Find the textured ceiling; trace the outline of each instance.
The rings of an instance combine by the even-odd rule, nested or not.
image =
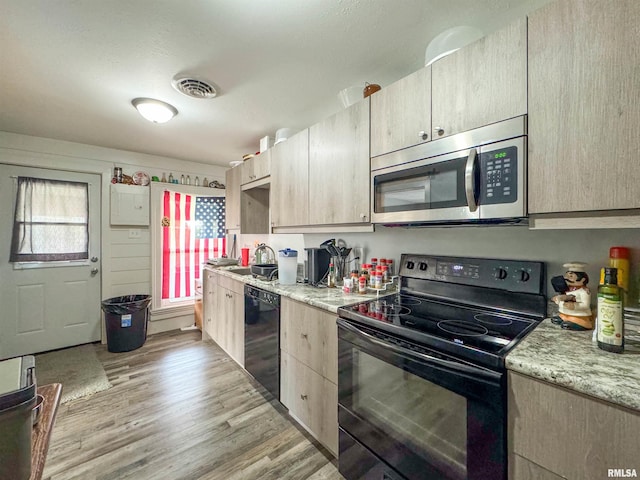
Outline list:
[[[512,19],[537,8],[549,0],[144,0],[0,0],[0,121],[0,130],[153,154],[224,166],[259,148],[259,139],[285,126],[299,131],[342,109],[337,94],[341,89],[368,81],[384,86],[424,66],[424,51],[430,40],[443,30],[455,25],[473,25],[489,33]],[[144,96],[172,103],[180,112],[170,123],[159,125],[148,123],[132,108],[131,99]],[[188,97],[171,88],[171,79],[177,74],[192,74],[214,83],[220,92],[216,98],[205,101]]]

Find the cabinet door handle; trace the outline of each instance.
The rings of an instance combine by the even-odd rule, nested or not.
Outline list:
[[[428,135],[426,131],[422,131],[418,132],[418,137],[423,140],[427,140],[428,139]]]
[[[300,397],[303,400],[307,400],[308,396],[305,394],[301,394]]]
[[[304,333],[301,333],[301,338],[306,339],[308,338],[308,334]]]
[[[365,213],[361,213],[360,216],[361,220],[364,222],[368,221],[367,220],[367,215]]]
[[[441,127],[435,127],[434,131],[436,132],[438,136],[442,136],[444,133],[444,129]]]

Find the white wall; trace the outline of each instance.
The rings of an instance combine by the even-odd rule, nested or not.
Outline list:
[[[298,263],[303,263],[305,258],[304,255],[304,236],[300,234],[245,235],[237,235],[236,242],[237,245],[235,258],[239,258],[241,254],[241,248],[250,248],[250,259],[252,264],[251,256],[254,256],[256,244],[265,243],[273,249],[277,259],[279,250],[289,248],[298,251]],[[228,240],[228,256],[232,257],[231,250],[231,245],[233,241],[233,235]]]
[[[474,226],[441,228],[437,227],[408,229],[379,227],[372,233],[350,234],[339,234],[335,237],[344,239],[348,246],[364,247],[364,254],[367,259],[374,257],[393,258],[397,263],[402,253],[410,253],[510,259],[525,259],[545,262],[547,267],[547,289],[549,294],[554,294],[548,280],[553,276],[563,274],[565,270],[561,264],[573,261],[586,262],[592,290],[597,288],[600,268],[608,265],[609,247],[614,246],[625,246],[631,249],[632,274],[636,280],[633,284],[632,298],[639,298],[637,281],[640,275],[640,229],[588,230],[531,230],[522,226]],[[303,239],[307,248],[316,246],[332,236],[324,234],[305,234]]]
[[[374,233],[350,234],[313,234],[237,235],[237,257],[240,257],[240,247],[247,246],[253,250],[255,241],[265,242],[276,251],[289,247],[299,251],[299,264],[304,260],[304,248],[317,246],[328,238],[342,238],[351,246],[363,246],[366,259],[373,256],[394,258],[398,262],[401,253],[427,253],[439,255],[466,255],[486,257],[541,260],[547,263],[548,278],[563,272],[562,264],[569,261],[587,261],[592,289],[597,285],[599,268],[607,264],[609,247],[616,245],[628,246],[632,251],[632,271],[636,279],[640,274],[640,233],[639,229],[617,230],[548,230],[532,231],[525,227],[510,226],[498,227],[494,226],[408,229],[379,227]],[[111,227],[108,220],[109,208],[109,185],[114,166],[121,166],[127,175],[139,170],[160,177],[171,172],[178,177],[182,174],[224,182],[225,168],[206,165],[169,158],[9,133],[0,131],[0,163],[5,163],[102,174],[102,207],[103,229],[102,256],[102,299],[129,293],[151,293],[151,267],[149,229],[142,227],[140,239],[130,239],[128,227]],[[155,318],[150,328],[151,332],[192,324],[192,318],[187,315],[177,318]],[[637,298],[637,284],[634,283],[633,298]],[[231,248],[232,236],[229,240],[228,253]]]
[[[240,247],[250,247],[253,254],[255,240],[266,243],[276,251],[287,247],[299,250],[298,264],[305,261],[304,247],[316,247],[329,238],[343,239],[351,247],[364,247],[364,257],[368,260],[372,257],[393,258],[397,265],[402,253],[410,253],[510,259],[520,259],[542,261],[547,265],[547,291],[550,296],[554,293],[548,280],[553,276],[563,274],[565,270],[562,265],[574,261],[585,262],[590,279],[589,286],[595,291],[598,283],[600,268],[608,265],[609,247],[614,246],[625,246],[631,249],[631,299],[638,300],[640,285],[640,229],[550,230],[530,230],[525,226],[457,226],[457,227],[401,228],[377,227],[374,233],[330,234],[318,234],[238,235],[237,240],[238,245],[236,257],[240,257]]]
[[[140,230],[140,238],[129,238],[129,228],[123,227],[111,227],[111,260],[103,263],[103,269],[109,269],[111,281],[110,286],[111,290],[107,297],[112,297],[133,294],[151,294],[151,255],[150,236],[148,228],[135,226],[130,228]]]
[[[109,223],[109,188],[114,166],[122,167],[124,174],[131,175],[137,171],[143,171],[150,176],[162,177],[163,172],[168,176],[170,172],[176,177],[190,175],[193,183],[197,175],[202,182],[204,177],[224,183],[226,168],[169,158],[37,137],[0,132],[0,163],[82,172],[99,173],[102,177],[102,201],[101,206],[102,228],[102,257],[101,261],[102,275],[102,299],[128,294],[151,294],[151,247],[148,227],[131,227],[142,230],[140,238],[129,239],[129,227],[111,227]],[[193,315],[170,318],[151,315],[150,333],[193,324]]]

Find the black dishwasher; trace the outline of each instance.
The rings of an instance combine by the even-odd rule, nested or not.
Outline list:
[[[277,399],[280,399],[280,295],[263,290],[250,285],[245,285],[244,290],[245,320],[245,369]]]

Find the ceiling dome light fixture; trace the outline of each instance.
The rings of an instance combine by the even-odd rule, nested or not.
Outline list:
[[[179,113],[176,108],[169,104],[159,100],[148,98],[136,98],[131,101],[132,104],[144,118],[154,123],[166,123]]]

